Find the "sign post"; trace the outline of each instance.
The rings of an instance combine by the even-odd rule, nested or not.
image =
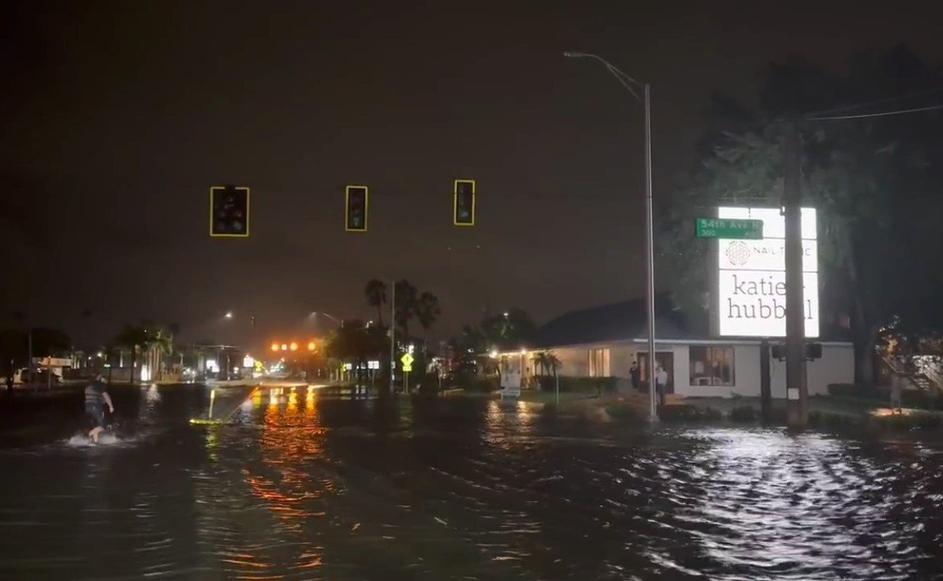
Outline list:
[[[404,376],[404,390],[407,394],[409,391],[409,386],[408,381],[409,375],[412,370],[412,363],[414,362],[414,358],[412,354],[407,351],[400,359],[402,365],[402,369]]]

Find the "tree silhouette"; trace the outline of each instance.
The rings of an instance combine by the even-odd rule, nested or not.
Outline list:
[[[417,315],[418,299],[419,292],[416,287],[407,280],[404,279],[396,282],[395,293],[395,307],[396,323],[402,330],[402,338],[405,342],[410,339],[409,328],[409,322]]]
[[[135,367],[138,348],[144,345],[148,339],[147,332],[143,326],[137,325],[125,325],[116,336],[113,342],[116,346],[128,348],[131,354],[131,376],[130,380],[132,384],[135,382]]]
[[[383,322],[382,307],[387,303],[386,290],[386,285],[382,280],[374,278],[368,281],[365,288],[365,293],[368,304],[377,309],[377,320],[378,326],[383,327]]]
[[[416,308],[416,316],[424,332],[424,342],[428,341],[428,331],[441,314],[441,310],[438,297],[428,291],[423,291],[418,298]]]

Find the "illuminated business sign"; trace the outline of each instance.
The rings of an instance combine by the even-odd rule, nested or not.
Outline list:
[[[719,207],[718,218],[762,220],[763,224],[763,240],[718,239],[718,307],[719,332],[721,336],[782,337],[786,334],[785,233],[785,220],[778,208]],[[819,337],[818,266],[816,212],[814,208],[803,208],[801,212],[802,222],[802,233],[805,337]]]

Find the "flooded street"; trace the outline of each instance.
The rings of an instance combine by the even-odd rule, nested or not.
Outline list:
[[[938,448],[913,441],[869,441],[812,433],[793,438],[780,429],[663,426],[655,430],[542,415],[539,405],[470,398],[386,402],[328,399],[317,394],[256,392],[243,402],[241,391],[219,396],[216,417],[233,411],[230,425],[192,426],[187,420],[207,413],[207,390],[193,386],[114,390],[119,419],[116,443],[92,448],[75,439],[81,420],[81,400],[57,402],[56,413],[37,413],[50,427],[5,439],[0,458],[4,494],[0,498],[0,579],[276,578],[305,579],[934,579],[943,568],[943,459]]]

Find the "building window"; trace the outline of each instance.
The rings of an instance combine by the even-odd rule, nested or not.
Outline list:
[[[589,377],[610,377],[610,350],[607,348],[589,349]]]
[[[689,350],[690,356],[690,385],[695,386],[734,386],[734,348],[729,346],[690,346]]]

